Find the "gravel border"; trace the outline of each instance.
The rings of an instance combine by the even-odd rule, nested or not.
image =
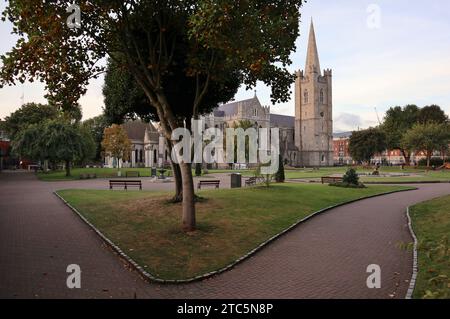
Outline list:
[[[410,214],[410,207],[408,207],[407,206],[406,213],[408,220],[408,224],[409,230],[414,241],[413,256],[413,263],[412,268],[413,270],[409,288],[406,295],[405,299],[412,299],[412,298],[416,284],[416,282],[418,274],[418,241],[415,233],[413,228],[412,221]]]
[[[387,195],[397,193],[416,190],[419,188],[410,188],[412,189],[398,190],[372,195],[337,204],[320,210],[300,220],[288,228],[272,237],[248,253],[244,255],[232,263],[219,270],[185,280],[166,280],[158,278],[147,271],[140,266],[119,247],[108,238],[82,215],[76,208],[71,205],[55,191],[54,194],[67,206],[86,224],[110,247],[124,260],[144,277],[148,281],[160,284],[186,284],[204,280],[219,275],[232,269],[239,264],[248,259],[267,246],[284,235],[288,233],[302,224],[310,220],[316,216],[327,212],[335,208],[336,208],[363,200]]]

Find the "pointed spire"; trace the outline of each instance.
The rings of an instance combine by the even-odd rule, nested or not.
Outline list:
[[[306,75],[314,70],[320,74],[321,74],[321,71],[319,59],[317,47],[313,21],[311,18],[311,25],[310,30],[308,47],[306,65],[305,70]]]

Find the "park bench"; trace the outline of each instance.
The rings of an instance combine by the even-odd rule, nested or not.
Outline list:
[[[251,177],[245,181],[245,185],[248,186],[252,186],[256,185],[257,181],[257,178],[255,177]]]
[[[202,186],[215,186],[218,190],[220,186],[220,180],[202,180],[204,181],[199,181],[198,185],[198,189],[200,190]]]
[[[115,186],[116,187],[120,187],[125,189],[126,190],[133,187],[138,188],[141,190],[142,190],[142,182],[137,180],[132,180],[134,181],[128,180],[109,180],[110,190],[113,190]]]
[[[343,182],[343,178],[341,177],[323,177],[321,178],[322,184],[328,183],[327,184],[335,183],[339,183]]]
[[[97,177],[97,175],[95,174],[80,174],[80,178],[81,180],[90,179],[96,179]]]
[[[140,172],[136,171],[128,171],[126,172],[126,176],[127,178],[131,177],[136,178],[140,178]]]

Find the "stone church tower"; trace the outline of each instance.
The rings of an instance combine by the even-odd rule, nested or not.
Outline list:
[[[295,86],[295,145],[300,153],[300,157],[299,161],[302,166],[330,166],[334,165],[333,154],[333,131],[332,108],[332,73],[331,69],[324,70],[323,75],[321,70],[320,65],[313,22],[311,22],[306,64],[304,71],[298,71]]]

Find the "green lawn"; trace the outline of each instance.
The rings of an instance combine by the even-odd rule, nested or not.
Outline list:
[[[411,208],[411,217],[413,221],[413,227],[419,242],[419,274],[414,296],[416,298],[441,298],[450,299],[450,247],[449,243],[450,237],[450,196],[445,197],[422,203]]]
[[[316,184],[284,184],[272,186],[268,189],[264,187],[228,190],[207,190],[199,193],[208,200],[197,205],[198,231],[188,235],[182,232],[180,228],[181,206],[167,203],[171,193],[149,192],[136,192],[77,190],[66,190],[57,192],[138,263],[152,274],[163,279],[186,279],[220,269],[247,253],[268,239],[314,212],[328,206],[385,192],[408,188],[395,186],[371,186],[365,189],[332,188]]]
[[[397,167],[382,167],[380,173],[410,173],[418,176],[402,177],[370,177],[362,176],[361,179],[364,182],[409,182],[432,181],[450,181],[450,171],[432,171],[426,172],[425,170],[410,168],[403,170]],[[72,170],[72,176],[68,178],[65,175],[65,171],[59,171],[47,173],[39,173],[38,176],[41,180],[48,181],[75,180],[80,179],[80,174],[97,174],[97,178],[112,178],[117,177],[117,169],[101,168],[77,168]],[[318,179],[325,176],[339,174],[344,175],[347,169],[346,167],[327,167],[314,170],[309,168],[303,169],[299,169],[285,170],[286,179]],[[215,174],[232,173],[240,173],[244,176],[253,176],[256,170],[209,170],[208,174],[203,177],[207,177]],[[122,169],[122,176],[125,176],[125,171],[139,171],[142,177],[149,177],[151,173],[151,168],[131,168],[127,169]],[[369,173],[373,170],[358,168],[357,172],[364,173]]]
[[[80,174],[96,174],[98,178],[112,178],[117,177],[118,170],[114,168],[75,168],[71,170],[71,177],[66,177],[65,171],[57,171],[46,173],[38,172],[38,178],[44,181],[57,181],[72,180],[76,180],[80,179]],[[124,178],[127,171],[138,171],[141,177],[150,177],[151,173],[151,168],[122,168],[121,171]],[[164,174],[170,174],[170,170]]]
[[[398,167],[382,167],[380,170],[381,173],[399,173],[412,174],[415,176],[401,177],[381,177],[361,176],[361,180],[364,182],[403,182],[438,181],[450,181],[450,171],[427,171],[422,169],[408,168],[402,170]],[[321,177],[339,174],[344,175],[348,168],[346,167],[325,167],[318,170],[314,170],[310,168],[302,169],[290,169],[285,170],[286,179],[320,179]],[[226,173],[230,173],[234,172],[243,174],[245,176],[250,176],[254,174],[254,170],[239,170],[235,171],[229,170],[210,170],[209,174]],[[371,169],[364,169],[360,167],[356,169],[358,173],[370,173],[374,171]]]
[[[364,176],[360,178],[364,182],[416,182],[437,181],[441,181],[450,182],[450,170],[434,171],[427,171],[418,169],[420,170],[413,170],[411,173],[409,170],[403,173],[409,173],[414,174],[413,176],[389,177],[368,177]],[[394,172],[401,173],[401,171],[392,171]],[[383,172],[383,170],[380,171]]]

